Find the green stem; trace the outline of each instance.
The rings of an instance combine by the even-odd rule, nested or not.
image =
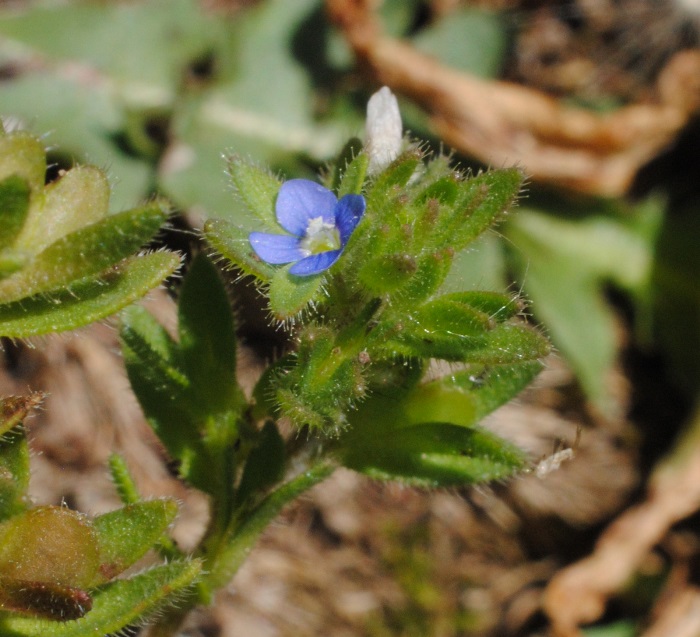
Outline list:
[[[218,589],[228,584],[249,554],[262,533],[285,505],[332,474],[337,465],[329,460],[325,460],[314,465],[285,483],[269,494],[248,516],[235,530],[226,546],[210,560],[209,571],[200,584],[200,590],[208,596]]]

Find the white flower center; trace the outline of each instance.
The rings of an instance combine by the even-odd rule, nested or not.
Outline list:
[[[307,256],[339,249],[341,246],[340,235],[338,230],[334,224],[324,222],[323,218],[319,216],[310,220],[308,224],[305,236],[300,242],[300,248],[307,253]]]

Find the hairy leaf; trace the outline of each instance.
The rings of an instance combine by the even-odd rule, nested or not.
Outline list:
[[[22,338],[73,329],[110,316],[141,297],[175,271],[179,264],[179,257],[173,253],[159,252],[127,259],[97,277],[74,284],[68,291],[25,299],[12,303],[0,305],[0,335],[17,338]]]
[[[178,597],[182,595],[195,583],[201,572],[201,563],[196,560],[190,561],[178,561],[151,569],[129,579],[115,581],[96,591],[93,596],[93,609],[82,618],[68,622],[53,622],[42,619],[5,615],[0,617],[0,633],[9,637],[92,637],[117,633],[129,624],[143,621],[151,615],[166,606],[177,602]]]

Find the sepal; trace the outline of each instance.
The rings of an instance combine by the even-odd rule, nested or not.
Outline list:
[[[237,195],[245,205],[250,215],[256,220],[256,229],[277,232],[279,228],[275,215],[275,201],[281,185],[281,181],[270,173],[257,165],[238,156],[234,155],[229,158],[228,165],[228,172]]]
[[[278,321],[283,321],[297,317],[305,309],[321,299],[324,273],[303,277],[291,275],[289,271],[293,264],[278,268],[271,280],[268,292],[269,296],[269,308],[273,318]]]
[[[277,269],[263,261],[256,255],[251,246],[249,240],[250,231],[230,221],[223,219],[211,219],[206,222],[203,229],[204,235],[210,245],[234,267],[244,274],[254,277],[260,283],[270,283]]]
[[[369,163],[369,158],[366,152],[363,152],[363,147],[361,142],[358,138],[354,138],[349,141],[341,152],[336,162],[332,182],[330,189],[337,193],[339,199],[348,194],[361,194],[364,185]]]

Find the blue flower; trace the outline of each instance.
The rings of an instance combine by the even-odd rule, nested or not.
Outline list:
[[[250,245],[261,260],[275,265],[295,262],[288,272],[300,276],[310,276],[324,271],[336,262],[365,211],[365,199],[360,195],[348,194],[338,200],[331,191],[312,181],[303,179],[293,179],[282,184],[276,200],[276,216],[279,223],[290,234],[286,235],[252,232],[249,236]]]

